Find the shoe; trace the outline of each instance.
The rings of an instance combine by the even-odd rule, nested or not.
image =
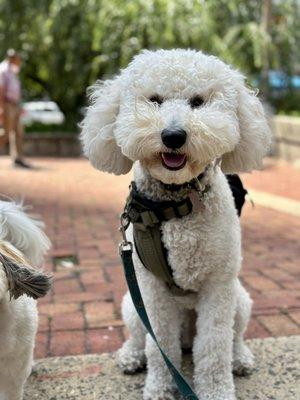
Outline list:
[[[29,164],[20,159],[16,159],[13,164],[15,166],[13,167],[18,167],[26,169],[32,169],[32,166]]]

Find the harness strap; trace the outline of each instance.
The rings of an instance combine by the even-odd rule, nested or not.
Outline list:
[[[175,218],[181,218],[190,214],[193,208],[193,204],[189,197],[186,198],[178,202],[172,201],[164,201],[156,202],[140,195],[136,187],[135,182],[131,182],[131,191],[125,207],[130,220],[133,224],[141,222],[146,227],[153,226],[162,222]]]
[[[126,279],[133,303],[140,318],[143,324],[150,335],[155,342],[177,386],[179,391],[183,395],[185,400],[199,400],[197,396],[192,389],[185,379],[178,370],[173,364],[160,346],[158,342],[149,320],[148,316],[141,294],[137,280],[135,271],[132,259],[132,250],[131,246],[127,251],[122,246],[120,254],[123,264]],[[124,245],[128,245],[130,243],[125,241]]]

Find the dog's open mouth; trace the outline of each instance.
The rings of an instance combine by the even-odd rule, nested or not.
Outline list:
[[[187,159],[186,155],[173,152],[163,152],[165,153],[161,153],[162,165],[163,163],[164,167],[170,170],[179,170],[183,168],[185,166]]]

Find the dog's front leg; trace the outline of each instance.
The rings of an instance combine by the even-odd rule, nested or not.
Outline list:
[[[25,383],[25,382],[17,380],[16,380],[14,385],[10,384],[5,393],[4,398],[4,400],[22,400],[23,398],[23,387]],[[0,400],[2,400],[3,399],[1,396],[1,392],[0,394]]]
[[[233,334],[234,313],[236,301],[234,282],[232,278],[225,280],[211,278],[203,287],[200,300],[197,306],[197,333],[194,341],[193,352],[195,370],[194,381],[196,392],[200,400],[235,400],[233,377],[232,374],[232,356]]]
[[[153,291],[149,299],[151,302],[147,308],[147,312],[155,334],[160,345],[165,352],[176,367],[180,368],[181,360],[180,331],[182,320],[182,313],[174,300],[167,292],[167,289],[160,287]],[[148,333],[146,339],[146,354],[148,371],[145,384],[144,393],[144,400],[174,400],[175,385],[172,377],[156,345]]]

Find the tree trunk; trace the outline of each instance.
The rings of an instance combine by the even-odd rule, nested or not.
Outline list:
[[[263,99],[267,99],[269,94],[269,45],[268,40],[270,27],[271,13],[271,0],[263,0],[262,5],[261,28],[264,37],[262,57],[262,78],[261,91]]]

